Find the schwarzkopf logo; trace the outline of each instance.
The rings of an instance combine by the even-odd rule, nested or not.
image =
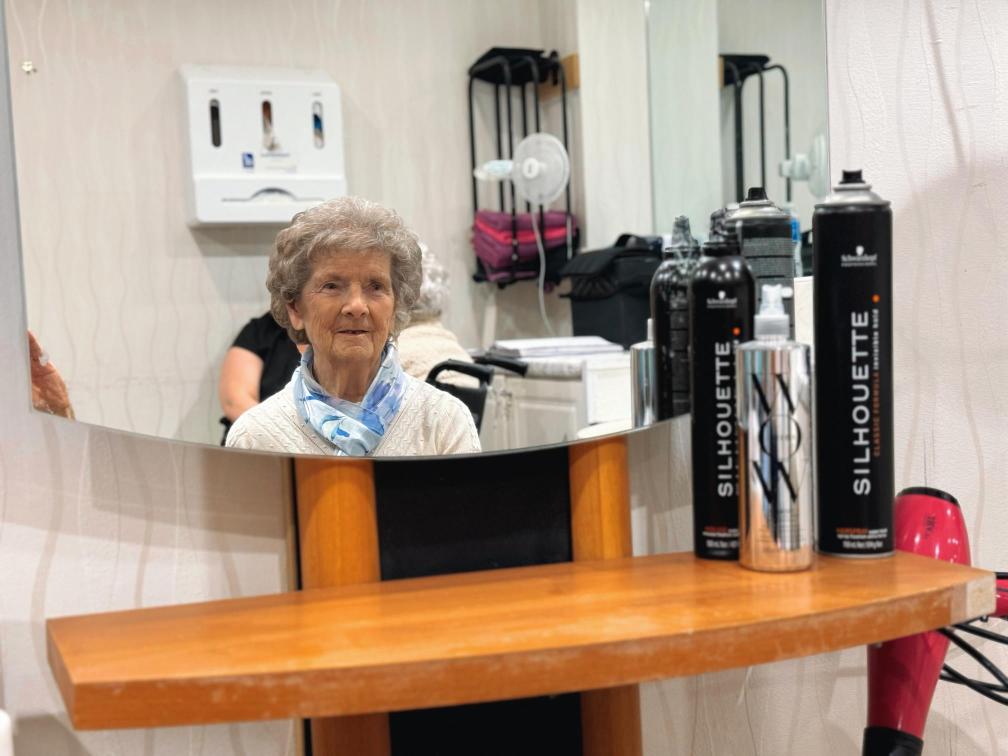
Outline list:
[[[707,300],[707,304],[708,308],[726,309],[731,308],[735,308],[737,304],[737,297],[728,298],[724,290],[718,290],[716,298],[710,297]]]
[[[841,256],[841,268],[858,267],[873,267],[877,266],[877,254],[866,254],[865,249],[863,245],[856,245],[853,255],[845,254]]]

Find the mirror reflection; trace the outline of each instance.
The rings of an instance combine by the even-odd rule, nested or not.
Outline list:
[[[593,170],[581,147],[585,131],[616,117],[599,98],[583,98],[579,61],[606,43],[596,36],[579,40],[579,4],[562,0],[397,5],[395,14],[362,1],[316,10],[253,3],[236,18],[228,8],[122,3],[110,25],[83,8],[39,15],[29,1],[8,0],[12,98],[35,407],[108,427],[203,443],[233,446],[293,452],[416,455],[512,449],[625,430],[633,426],[631,346],[646,339],[650,283],[676,216],[687,214],[702,241],[710,211],[736,200],[737,163],[745,185],[761,182],[777,205],[793,210],[806,229],[814,200],[811,179],[799,176],[826,121],[821,7],[804,0],[774,3],[782,15],[803,19],[795,40],[767,18],[748,24],[739,3],[650,1],[640,8],[647,32],[636,49],[650,64],[650,103],[642,81],[641,117],[651,119],[654,224],[604,241],[590,233],[609,219],[587,216],[585,195],[616,179]],[[765,56],[762,131],[756,74],[724,52]],[[774,64],[788,69],[790,150],[785,146],[781,83]],[[724,71],[739,68],[739,87]],[[777,175],[788,159],[790,180]]]
[[[792,219],[795,275],[811,275],[811,218],[815,203],[829,193],[824,19],[822,2],[808,0],[647,0],[651,111],[654,209],[656,228],[671,231],[676,216],[685,215],[700,242],[709,236],[709,219],[713,209],[743,203],[751,187],[762,187],[770,201]]]

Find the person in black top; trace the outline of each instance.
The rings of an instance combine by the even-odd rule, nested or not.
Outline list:
[[[287,384],[300,361],[300,352],[285,330],[277,324],[272,315],[268,312],[259,317],[251,319],[242,329],[226,354],[222,366],[218,389],[220,401],[224,414],[220,421],[225,427],[223,443],[231,424],[245,411],[281,390]]]

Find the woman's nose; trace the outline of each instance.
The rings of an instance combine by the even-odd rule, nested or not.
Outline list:
[[[355,284],[350,287],[347,299],[343,306],[342,310],[345,315],[356,317],[362,317],[368,313],[367,303],[364,294],[363,288]]]

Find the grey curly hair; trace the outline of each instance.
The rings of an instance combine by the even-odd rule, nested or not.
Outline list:
[[[389,253],[391,258],[391,274],[394,303],[394,315],[391,335],[395,337],[409,324],[411,311],[419,296],[422,282],[421,251],[417,235],[407,227],[401,217],[394,211],[359,197],[341,197],[323,203],[295,215],[291,224],[277,234],[274,250],[269,259],[266,285],[271,297],[271,313],[279,325],[285,328],[296,344],[308,344],[307,333],[302,329],[295,329],[290,320],[286,305],[295,301],[310,278],[315,261],[337,250],[364,250],[379,249]]]
[[[449,275],[447,270],[425,243],[421,242],[422,260],[422,283],[417,300],[411,313],[412,323],[433,318],[441,315],[446,301],[449,295]]]

